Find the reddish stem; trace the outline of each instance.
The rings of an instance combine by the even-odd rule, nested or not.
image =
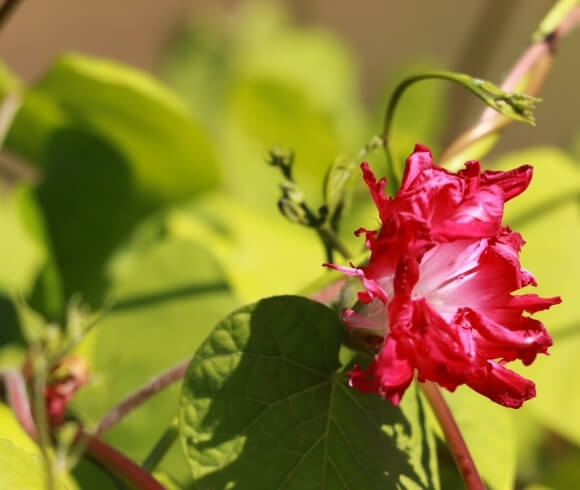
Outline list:
[[[455,460],[464,481],[469,490],[485,490],[486,488],[481,478],[471,455],[459,428],[450,410],[437,385],[428,381],[420,384],[436,416],[443,431],[450,450]]]
[[[580,23],[580,6],[572,10],[555,30],[551,34],[541,41],[534,43],[527,48],[512,68],[500,87],[506,91],[513,91],[526,75],[530,73],[530,78],[524,91],[529,95],[536,95],[540,93],[549,72],[552,66],[555,52],[561,39]],[[514,121],[501,115],[491,108],[485,108],[478,122],[455,139],[447,148],[440,157],[441,162],[447,162],[477,141],[490,134],[500,131]]]
[[[86,451],[89,457],[106,468],[114,474],[128,483],[134,488],[141,490],[165,490],[165,487],[158,482],[154,477],[122,453],[98,438],[89,434],[82,432],[81,437],[87,437],[86,447]]]
[[[25,431],[36,441],[38,436],[35,422],[32,415],[30,402],[25,382],[23,377],[19,371],[13,370],[0,371],[0,379],[4,384],[7,396],[7,400]]]
[[[130,395],[107,413],[100,423],[95,434],[100,435],[112,427],[138,407],[160,391],[183,378],[192,359],[186,359],[175,366],[164,372]]]

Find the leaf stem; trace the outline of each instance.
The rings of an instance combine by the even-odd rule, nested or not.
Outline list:
[[[142,464],[142,468],[149,472],[153,472],[176,440],[178,435],[177,419],[174,419],[161,436],[145,459]]]
[[[431,382],[427,381],[421,383],[421,387],[435,414],[441,426],[450,449],[467,488],[470,490],[485,490],[486,488],[481,478],[471,455],[459,428],[450,410],[437,385]]]
[[[109,411],[102,419],[95,434],[100,435],[115,425],[119,422],[135,409],[159,392],[167,387],[183,378],[191,360],[188,358],[175,366],[162,373],[130,395]]]

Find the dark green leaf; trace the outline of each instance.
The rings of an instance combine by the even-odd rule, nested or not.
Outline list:
[[[424,407],[413,388],[407,394],[400,409],[376,396],[363,395],[348,387],[346,374],[340,372],[338,357],[343,327],[334,313],[324,306],[301,297],[286,296],[269,298],[239,310],[223,320],[196,353],[185,379],[181,400],[180,421],[182,441],[198,487],[215,490],[227,488],[278,489],[310,489],[435,488],[438,480],[432,438],[426,427]]]

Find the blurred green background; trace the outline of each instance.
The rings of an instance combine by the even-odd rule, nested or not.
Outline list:
[[[0,71],[0,95],[19,93],[23,103],[6,138],[0,162],[2,184],[0,278],[0,363],[13,365],[22,359],[25,346],[16,305],[20,295],[48,320],[64,323],[71,298],[79,297],[95,310],[111,299],[114,304],[80,349],[91,361],[95,379],[74,401],[74,410],[90,427],[116,402],[159,371],[192,354],[218,320],[237,306],[274,294],[295,293],[322,274],[323,249],[311,231],[285,222],[276,209],[281,176],[265,163],[268,149],[277,144],[296,151],[296,176],[309,202],[319,206],[324,173],[339,154],[350,159],[379,129],[389,90],[403,75],[430,67],[466,72],[498,83],[527,45],[533,31],[552,1],[408,2],[334,2],[323,0],[257,4],[242,2],[74,2],[25,1],[0,33],[0,55],[7,69]],[[578,214],[580,139],[580,71],[578,67],[579,29],[563,41],[536,115],[537,127],[512,124],[484,163],[500,169],[532,162],[536,173],[531,189],[506,208],[506,220],[528,240],[521,262],[538,276],[540,295],[562,295],[565,303],[542,316],[556,339],[553,352],[522,372],[538,382],[538,397],[518,412],[502,408],[461,389],[449,398],[483,474],[493,489],[530,488],[533,481],[557,489],[573,488],[580,479],[580,387],[575,376],[580,370],[576,278],[580,272]],[[435,156],[483,110],[479,101],[441,82],[426,82],[409,89],[397,113],[393,135],[395,155],[400,163],[418,141],[433,147]],[[176,413],[177,386],[172,388],[107,434],[107,440],[141,460]],[[376,213],[364,187],[354,178],[353,199],[340,233],[354,251],[362,245],[351,233],[358,226],[377,227]],[[183,488],[191,484],[184,459],[177,445],[161,469]],[[107,488],[98,470],[83,463],[74,473],[82,488]],[[453,462],[441,445],[442,488],[461,488]],[[0,412],[0,435],[29,450],[8,412]],[[371,158],[377,173],[384,174],[384,157],[379,153]]]

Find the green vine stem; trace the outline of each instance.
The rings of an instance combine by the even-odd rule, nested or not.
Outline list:
[[[394,194],[400,182],[401,176],[398,172],[390,148],[389,137],[396,108],[405,90],[415,83],[423,80],[436,79],[451,81],[460,85],[471,92],[494,110],[512,119],[534,124],[533,110],[538,99],[525,95],[505,91],[488,81],[475,78],[465,74],[445,71],[433,70],[412,75],[402,80],[395,88],[390,98],[385,114],[382,137],[388,162],[387,169],[387,177],[389,184],[389,193]]]
[[[142,468],[150,472],[154,471],[168,451],[173,445],[177,438],[179,433],[178,428],[178,421],[176,417],[167,428],[152,449],[145,459],[142,464]]]
[[[437,385],[428,381],[419,384],[436,416],[443,431],[450,450],[458,467],[466,486],[470,490],[485,490],[486,488],[481,478],[471,455],[459,428],[450,410]]]

